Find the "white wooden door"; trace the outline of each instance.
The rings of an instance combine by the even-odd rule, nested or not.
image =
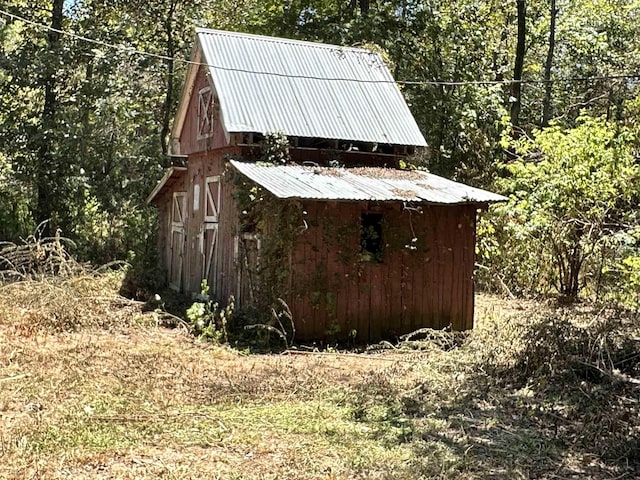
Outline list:
[[[221,193],[220,182],[220,176],[213,176],[205,178],[205,203],[203,237],[203,246],[202,250],[203,258],[203,267],[202,278],[206,279],[211,289],[211,293],[216,295],[219,289],[218,280],[218,266],[217,262],[218,254],[218,247],[220,204]]]
[[[205,222],[212,222],[216,223],[219,221],[220,201],[221,190],[220,187],[220,176],[212,176],[210,177],[206,177],[205,194],[206,199],[205,210]]]
[[[203,240],[203,267],[202,278],[207,280],[208,284],[211,288],[212,293],[216,291],[217,287],[217,254],[216,256],[218,241],[218,223],[204,223]]]
[[[171,256],[169,264],[169,286],[173,289],[179,291],[183,288],[184,253],[186,238],[185,217],[186,219],[186,192],[174,192],[173,197],[171,221],[171,241],[170,246],[171,252]]]

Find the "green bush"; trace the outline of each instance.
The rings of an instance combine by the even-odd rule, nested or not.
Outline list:
[[[495,288],[496,278],[513,292],[530,294],[554,292],[573,300],[584,289],[602,299],[603,293],[615,286],[606,280],[621,280],[633,261],[625,259],[637,254],[637,243],[625,246],[619,240],[638,229],[637,206],[640,196],[640,167],[634,157],[635,138],[629,130],[608,121],[582,116],[574,128],[568,129],[555,126],[533,132],[532,136],[504,144],[515,149],[520,158],[504,165],[507,175],[498,181],[498,188],[509,197],[509,201],[493,208],[492,214],[481,221],[479,227],[479,260],[485,268],[481,277],[486,285]],[[607,270],[620,270],[619,279],[602,275]]]
[[[17,241],[21,238],[25,238],[35,230],[35,224],[31,215],[31,207],[32,195],[27,186],[18,180],[9,162],[0,153],[0,241]]]

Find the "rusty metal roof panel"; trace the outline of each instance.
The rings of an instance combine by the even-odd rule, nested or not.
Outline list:
[[[312,167],[296,165],[273,166],[232,160],[230,163],[241,173],[280,198],[357,201],[405,201],[429,204],[479,204],[506,201],[506,197],[456,182],[422,171],[412,171],[373,167],[345,168]]]
[[[227,132],[251,132],[264,133],[282,131],[289,136],[322,138],[399,145],[426,146],[425,141],[400,91],[380,55],[363,49],[199,28],[196,32],[213,84],[219,97],[222,121]]]

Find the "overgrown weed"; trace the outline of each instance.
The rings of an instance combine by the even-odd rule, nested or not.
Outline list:
[[[405,392],[403,415],[413,416],[415,432],[422,430],[423,443],[415,443],[416,450],[425,455],[421,468],[430,475],[436,475],[439,468],[446,468],[447,476],[477,476],[481,464],[484,473],[495,478],[537,477],[579,475],[585,478],[600,478],[604,475],[630,477],[640,468],[640,420],[637,414],[640,396],[640,329],[635,316],[574,306],[554,309],[543,307],[483,321],[458,348],[445,349],[422,346],[430,354],[421,367],[424,376],[412,392]]]
[[[68,278],[72,276],[84,273],[86,266],[77,262],[68,252],[68,246],[75,245],[70,239],[63,237],[59,231],[52,237],[43,237],[42,233],[47,222],[42,222],[33,234],[29,236],[19,244],[11,242],[0,242],[0,283],[38,279],[54,276]]]

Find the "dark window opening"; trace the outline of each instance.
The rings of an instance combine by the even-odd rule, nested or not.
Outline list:
[[[335,149],[337,146],[337,141],[335,140],[317,138],[307,137],[297,137],[296,142],[296,146],[300,148],[328,149]]]
[[[374,213],[363,213],[361,216],[361,235],[360,239],[361,249],[361,256],[363,260],[382,262],[383,253],[382,230],[382,214]]]

